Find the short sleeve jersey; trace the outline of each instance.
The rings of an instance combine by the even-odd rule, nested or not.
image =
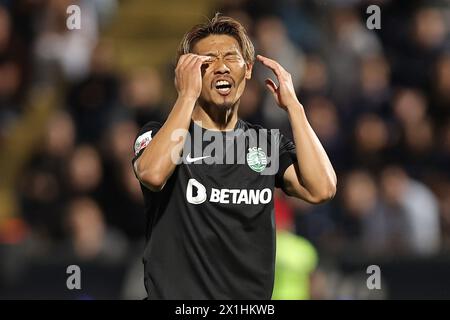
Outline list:
[[[283,188],[283,175],[287,168],[296,161],[296,152],[294,143],[275,130],[270,131],[239,119],[233,131],[217,131],[207,130],[192,122],[188,131],[182,154],[174,171],[161,191],[155,193],[141,183],[145,202],[146,226],[146,243],[144,254],[145,286],[150,299],[270,299],[273,291],[275,253],[274,187]],[[161,127],[161,123],[149,122],[140,131],[134,143],[134,163],[143,153]]]

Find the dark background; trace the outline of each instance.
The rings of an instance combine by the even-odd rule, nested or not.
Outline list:
[[[133,140],[140,126],[150,120],[164,120],[177,96],[173,86],[173,72],[176,47],[182,36],[193,24],[201,22],[218,11],[236,18],[245,25],[259,53],[279,61],[292,75],[299,99],[305,107],[308,118],[329,155],[338,175],[338,193],[331,202],[315,207],[276,193],[278,227],[309,241],[318,257],[314,270],[309,274],[308,297],[314,299],[450,298],[450,165],[450,18],[449,1],[380,1],[336,0],[226,1],[96,0],[88,1],[46,0],[0,0],[0,298],[63,299],[139,299],[144,297],[141,257],[144,244],[144,221],[142,195],[131,167]],[[267,71],[257,64],[240,105],[240,117],[291,136],[286,114],[277,107],[263,86]],[[66,267],[73,263],[82,269],[82,290],[69,292],[66,287]],[[373,263],[381,267],[382,289],[371,291],[366,288],[366,268]],[[66,9],[71,3],[81,6],[81,30],[68,30]],[[371,3],[381,7],[381,30],[368,30],[366,9]]]

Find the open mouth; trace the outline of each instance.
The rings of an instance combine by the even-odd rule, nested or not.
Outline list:
[[[227,80],[219,80],[217,81],[216,82],[214,88],[222,95],[226,95],[231,92],[232,84]]]

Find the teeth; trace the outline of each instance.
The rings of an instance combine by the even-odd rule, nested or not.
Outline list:
[[[227,81],[225,80],[221,80],[217,82],[216,81],[216,86],[225,85],[229,85],[231,84]]]
[[[218,88],[219,91],[225,92],[229,90],[229,88]]]

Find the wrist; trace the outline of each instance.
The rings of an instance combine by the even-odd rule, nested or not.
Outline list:
[[[199,98],[195,96],[194,95],[184,94],[179,94],[177,100],[183,103],[190,104],[196,105],[195,104],[197,100]]]
[[[286,106],[285,108],[288,113],[299,112],[299,111],[302,112],[304,111],[304,107],[303,106],[300,102],[296,101],[296,102],[291,103]]]

